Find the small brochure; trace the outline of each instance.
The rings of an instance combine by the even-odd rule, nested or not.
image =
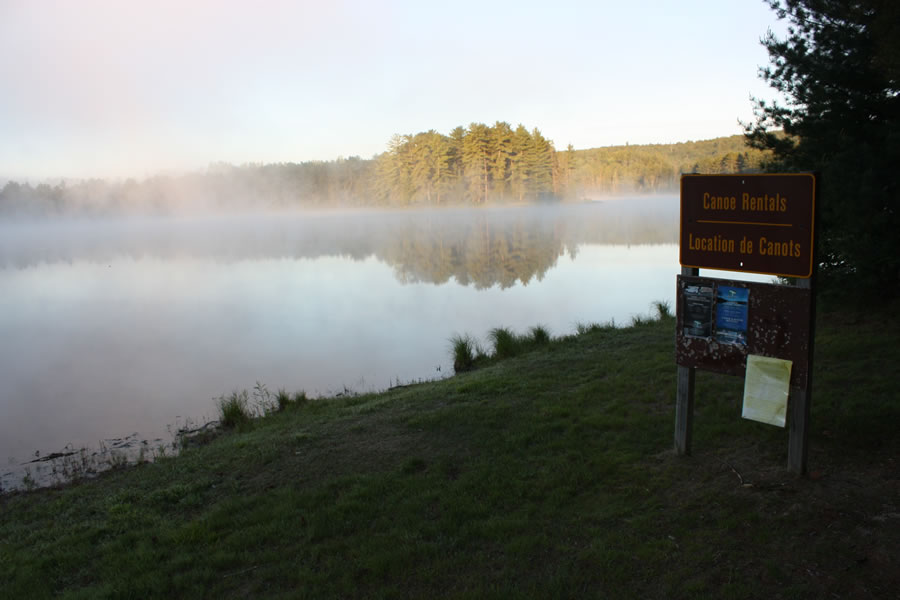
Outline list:
[[[748,355],[747,359],[742,414],[743,418],[753,420],[778,426],[784,428],[786,421],[786,412],[789,393],[792,361],[757,355]]]
[[[747,345],[747,332],[749,289],[744,288],[721,285],[717,287],[715,334],[716,341],[728,344]]]
[[[684,328],[684,335],[695,337],[710,337],[712,333],[712,311],[714,296],[713,286],[691,285],[686,285],[683,292],[684,310],[683,324]]]

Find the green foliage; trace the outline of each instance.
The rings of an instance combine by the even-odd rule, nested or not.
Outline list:
[[[493,353],[488,356],[480,349],[470,336],[454,336],[451,340],[454,362],[454,368],[457,373],[488,365],[497,361],[515,357],[540,346],[544,346],[552,342],[548,331],[543,326],[536,326],[531,328],[528,335],[518,335],[507,328],[501,327],[491,329],[487,335],[493,346]]]
[[[545,327],[536,326],[529,329],[529,335],[519,335],[504,327],[492,328],[488,334],[488,338],[491,342],[493,347],[493,354],[487,355],[469,335],[464,336],[456,335],[451,338],[451,348],[454,361],[454,370],[458,373],[472,370],[477,367],[487,366],[498,361],[519,356],[540,346],[545,346],[553,341]]]
[[[604,194],[646,193],[677,189],[681,173],[725,173],[758,171],[769,153],[748,146],[741,135],[705,141],[662,145],[620,146],[577,151],[570,145],[564,153],[559,153],[537,128],[530,131],[520,124],[513,130],[508,123],[498,122],[491,126],[473,122],[468,128],[457,127],[448,137],[433,132],[393,137],[387,152],[378,158],[377,188],[383,201],[390,204],[439,204],[445,200],[478,204],[513,200],[519,202],[565,197],[574,198]],[[423,168],[430,156],[446,154],[447,169]],[[430,191],[436,187],[447,191],[437,203]],[[437,173],[443,179],[433,180]]]
[[[577,163],[568,174],[567,190],[577,196],[603,194],[652,193],[668,190],[678,190],[681,173],[696,173],[713,174],[757,171],[767,154],[763,151],[747,147],[746,140],[739,135],[711,140],[660,145],[631,145],[575,151],[567,160]]]
[[[453,364],[454,372],[461,373],[473,369],[478,351],[477,344],[469,335],[463,335],[455,334],[450,340],[453,358]]]
[[[252,417],[252,413],[249,405],[250,404],[248,391],[244,390],[240,392],[234,391],[228,396],[223,395],[216,400],[216,404],[219,411],[219,420],[222,427],[229,428],[242,427],[249,423]]]
[[[266,385],[257,381],[252,392],[253,400],[251,411],[252,416],[264,416],[278,410],[278,402],[276,397],[268,390]]]
[[[615,322],[614,319],[604,324],[593,322],[587,323],[579,322],[575,324],[575,329],[576,335],[585,335],[616,330]]]
[[[539,325],[533,326],[530,330],[532,343],[536,345],[543,345],[549,343],[551,339],[548,330],[544,326]]]
[[[439,205],[446,202],[478,204],[511,200],[536,200],[553,194],[555,182],[553,176],[555,153],[552,143],[544,138],[536,128],[531,133],[520,124],[514,132],[509,123],[497,121],[493,126],[473,122],[467,128],[457,127],[448,137],[431,130],[424,133],[393,136],[388,146],[388,151],[377,157],[374,186],[382,203],[393,205]]]
[[[474,204],[482,204],[487,201],[489,190],[489,180],[493,179],[489,161],[491,157],[490,146],[492,131],[486,125],[478,123],[471,123],[463,140],[462,166],[465,182],[467,200]]]
[[[661,320],[667,319],[672,317],[671,306],[668,301],[655,301],[651,304],[655,309],[657,313],[657,318]]]
[[[283,388],[279,388],[275,395],[275,400],[277,404],[278,410],[284,410],[290,405],[291,401],[291,397],[289,393]]]
[[[817,171],[821,176],[818,187],[818,224],[819,259],[824,281],[833,290],[844,290],[855,296],[884,297],[900,294],[900,188],[897,177],[900,160],[900,65],[900,10],[896,3],[879,0],[840,2],[832,0],[773,0],[768,3],[790,25],[785,40],[770,34],[762,41],[770,56],[770,65],[760,71],[763,79],[787,98],[785,104],[756,99],[757,121],[746,126],[748,141],[755,147],[774,152],[774,156],[766,168],[781,171]]]
[[[520,339],[507,328],[500,327],[490,330],[488,336],[494,347],[494,356],[497,358],[508,358],[517,355],[521,347]]]
[[[633,315],[631,318],[631,327],[637,327],[644,326],[652,323],[653,319],[647,316],[641,315]]]
[[[288,393],[284,388],[279,388],[279,389],[274,396],[275,405],[268,412],[272,412],[276,407],[278,412],[293,408],[299,407],[307,402],[306,392],[302,391],[298,391],[293,394]]]

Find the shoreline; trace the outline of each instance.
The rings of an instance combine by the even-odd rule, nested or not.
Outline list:
[[[374,393],[301,403],[220,433],[156,462],[112,471],[74,486],[0,495],[0,596],[42,598],[60,594],[101,596],[111,588],[131,597],[182,597],[203,594],[224,598],[303,593],[316,597],[383,596],[484,596],[499,588],[516,597],[573,597],[586,590],[624,590],[642,597],[774,597],[789,587],[799,597],[820,597],[825,590],[847,597],[880,597],[897,587],[900,523],[889,503],[899,478],[895,425],[900,414],[894,371],[900,322],[894,308],[820,313],[817,330],[816,397],[813,405],[809,477],[799,478],[787,472],[785,430],[741,419],[742,378],[697,372],[694,456],[678,458],[672,449],[676,372],[672,350],[674,319],[644,320],[628,328],[582,326],[583,333],[559,338],[446,379]]]

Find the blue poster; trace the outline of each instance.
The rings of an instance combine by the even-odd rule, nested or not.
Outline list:
[[[722,343],[747,345],[747,321],[749,293],[749,289],[727,286],[718,286],[716,302],[715,335],[716,340]]]

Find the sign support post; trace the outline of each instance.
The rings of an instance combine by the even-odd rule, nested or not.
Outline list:
[[[789,427],[788,466],[789,470],[800,475],[806,475],[808,468],[808,427],[811,403],[813,355],[815,327],[815,296],[811,293],[811,303],[809,331],[810,339],[808,350],[808,357],[809,371],[805,386],[796,386],[791,388],[791,395]],[[798,281],[797,287],[812,290],[815,276],[815,267],[812,276]]]
[[[676,409],[675,450],[678,455],[691,455],[694,400],[695,368],[678,365],[677,384]],[[699,269],[692,267],[682,267],[682,276],[699,276]]]

